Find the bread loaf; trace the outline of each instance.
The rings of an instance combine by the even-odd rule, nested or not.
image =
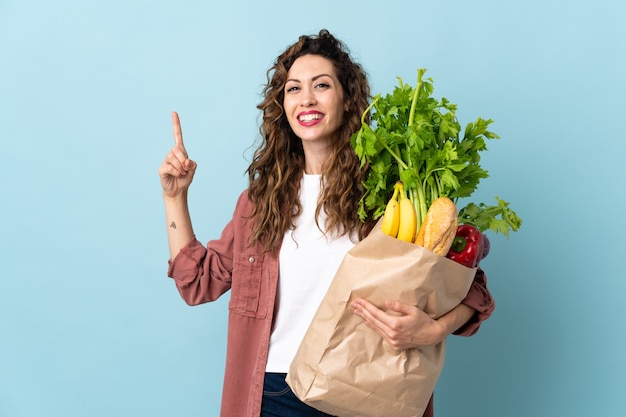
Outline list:
[[[438,197],[430,206],[416,236],[415,243],[439,255],[445,256],[448,252],[454,240],[458,224],[458,211],[453,201],[446,197]]]

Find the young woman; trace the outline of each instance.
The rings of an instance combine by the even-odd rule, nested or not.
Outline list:
[[[361,180],[365,174],[350,144],[350,136],[360,128],[360,117],[367,107],[370,93],[366,75],[361,66],[352,60],[345,46],[325,29],[313,36],[302,36],[278,57],[268,72],[263,102],[258,106],[264,116],[260,131],[262,140],[248,169],[249,186],[239,197],[232,217],[219,238],[202,245],[193,231],[187,204],[187,195],[196,167],[185,151],[178,114],[173,113],[175,144],[159,169],[165,207],[170,255],[168,275],[174,279],[181,296],[190,306],[212,301],[230,290],[227,352],[221,412],[222,417],[295,416],[326,416],[297,399],[285,382],[285,375],[305,332],[345,253],[367,234],[373,222],[361,222],[357,215],[357,205],[362,193]],[[451,333],[471,336],[494,309],[494,303],[487,289],[484,274],[480,270],[465,300],[445,316],[434,320],[417,308],[391,300],[387,306],[392,314],[384,312],[365,300],[356,300],[353,311],[394,348],[403,349],[438,343]],[[432,400],[424,416],[432,416]]]

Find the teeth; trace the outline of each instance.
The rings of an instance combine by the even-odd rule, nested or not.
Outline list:
[[[314,121],[312,120],[317,120],[321,119],[321,115],[319,114],[309,114],[301,116],[300,116],[299,120],[305,122]]]

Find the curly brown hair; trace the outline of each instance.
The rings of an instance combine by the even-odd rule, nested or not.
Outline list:
[[[318,55],[329,59],[333,64],[341,84],[348,109],[338,133],[333,151],[323,165],[322,170],[323,187],[316,211],[316,222],[322,209],[327,217],[324,229],[343,235],[356,230],[361,239],[369,224],[360,220],[357,213],[358,203],[363,194],[362,185],[364,171],[350,143],[350,137],[361,127],[361,116],[368,106],[370,98],[370,89],[364,69],[353,61],[346,46],[326,30],[321,30],[318,35],[302,36],[282,53],[267,72],[267,83],[264,88],[264,100],[257,106],[262,112],[262,123],[260,127],[261,143],[255,152],[251,163],[247,170],[249,181],[248,195],[253,203],[251,243],[257,242],[262,244],[266,251],[277,252],[287,229],[295,227],[294,220],[300,213],[302,208],[299,201],[299,189],[304,170],[305,158],[301,140],[296,136],[290,126],[283,108],[284,90],[288,72],[297,58],[306,55]]]

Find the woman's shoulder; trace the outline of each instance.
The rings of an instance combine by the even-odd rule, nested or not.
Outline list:
[[[240,192],[237,203],[238,205],[241,204],[251,204],[251,202],[249,196],[248,188],[245,188]]]
[[[247,188],[242,190],[237,200],[235,211],[238,213],[250,213],[252,208],[253,204],[249,196],[248,190]]]

